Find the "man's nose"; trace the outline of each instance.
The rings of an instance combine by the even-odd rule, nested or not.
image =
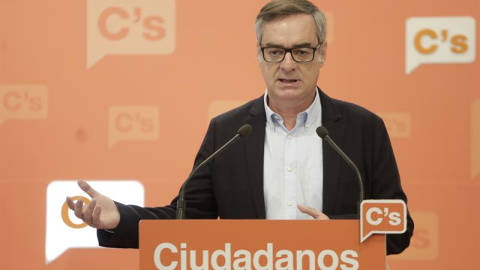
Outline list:
[[[296,63],[293,58],[291,52],[287,52],[283,61],[280,63],[280,67],[285,71],[290,71],[294,69],[296,65]]]

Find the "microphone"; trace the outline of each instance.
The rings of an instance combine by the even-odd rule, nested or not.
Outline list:
[[[364,190],[361,175],[357,167],[354,163],[333,141],[329,136],[328,132],[326,128],[322,126],[319,126],[316,130],[317,135],[329,143],[334,149],[351,167],[355,172],[357,175],[360,191],[360,197],[358,207],[361,203],[364,199]]]
[[[238,129],[237,134],[220,148],[211,155],[201,163],[193,170],[185,181],[180,190],[179,197],[177,204],[176,219],[185,219],[186,204],[185,197],[185,188],[187,184],[195,173],[208,162],[217,156],[226,149],[241,138],[244,138],[250,135],[252,131],[252,127],[247,123]]]

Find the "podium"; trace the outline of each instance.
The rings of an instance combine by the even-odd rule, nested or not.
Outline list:
[[[370,270],[385,270],[386,262],[386,235],[373,235],[360,244],[360,225],[358,220],[330,220],[326,221],[306,220],[141,220],[139,230],[140,270],[154,269],[175,270],[201,269],[210,270],[237,270],[241,269],[272,270],[286,269],[291,270],[313,269],[328,270],[357,270],[361,269]]]

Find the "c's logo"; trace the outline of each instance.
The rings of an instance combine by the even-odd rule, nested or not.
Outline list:
[[[406,22],[406,74],[410,74],[411,72],[422,64],[472,63],[475,59],[476,40],[475,19],[471,17],[422,17],[420,18],[409,18]]]
[[[154,129],[154,125],[153,118],[150,116],[142,115],[138,113],[134,115],[127,113],[120,113],[115,119],[115,126],[118,131],[123,133],[127,133],[132,131],[137,124],[139,130],[145,133],[151,133]]]
[[[424,54],[431,54],[435,52],[438,48],[439,44],[442,45],[446,43],[450,51],[457,54],[465,53],[468,49],[467,38],[465,35],[460,34],[450,37],[448,30],[442,30],[440,36],[436,32],[431,29],[421,29],[415,36],[415,48],[419,53]],[[427,39],[429,41],[422,42]],[[426,42],[430,45],[425,45]]]
[[[166,30],[163,26],[165,22],[164,18],[159,16],[149,16],[145,18],[142,17],[142,8],[134,8],[132,18],[125,9],[118,7],[111,7],[104,10],[100,15],[98,21],[98,28],[101,34],[107,39],[114,41],[122,40],[127,37],[131,30],[131,28],[140,23],[143,28],[142,35],[147,40],[155,41],[163,39],[166,34]],[[110,29],[108,27],[109,19],[121,21],[117,24],[123,24],[126,26],[120,26],[118,30]],[[129,28],[126,23],[124,23],[130,21],[132,25]]]
[[[40,85],[0,85],[0,124],[8,119],[42,119],[47,117],[48,95],[48,90],[46,86]]]
[[[169,54],[173,52],[175,48],[175,0],[138,0],[134,1],[128,0],[88,0],[87,17],[87,68],[89,68],[106,55],[110,54],[123,55],[150,55]]]
[[[109,110],[109,147],[120,141],[135,141],[156,140],[159,136],[159,108],[151,106],[112,106]]]
[[[361,242],[365,241],[368,237],[374,233],[391,234],[398,234],[406,232],[406,222],[407,210],[405,202],[401,200],[364,200],[361,205],[360,212],[360,218]]]

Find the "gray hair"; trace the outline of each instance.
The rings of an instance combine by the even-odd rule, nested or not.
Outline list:
[[[293,15],[304,14],[311,14],[316,24],[318,41],[321,45],[319,49],[322,50],[326,39],[326,18],[322,11],[317,8],[314,4],[307,0],[273,0],[265,5],[261,10],[256,19],[255,28],[258,43],[261,43],[263,35],[263,28],[264,24],[270,22]]]

